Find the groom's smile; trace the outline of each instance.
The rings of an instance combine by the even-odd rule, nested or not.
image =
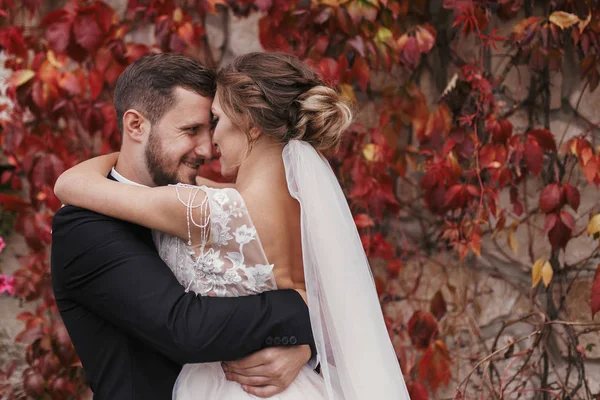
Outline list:
[[[185,158],[182,162],[184,165],[192,169],[197,172],[197,171],[202,164],[204,163],[204,159],[198,160],[185,160]]]

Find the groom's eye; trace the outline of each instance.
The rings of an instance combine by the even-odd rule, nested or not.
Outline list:
[[[185,130],[191,135],[196,135],[194,134],[198,133],[200,126],[191,126],[193,127],[189,127]]]

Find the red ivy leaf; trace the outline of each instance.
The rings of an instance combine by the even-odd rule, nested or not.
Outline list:
[[[541,148],[547,151],[554,152],[558,149],[557,148],[554,136],[549,130],[545,129],[535,129],[537,130],[532,130],[527,133],[535,138]]]
[[[432,390],[436,391],[442,384],[447,386],[450,382],[451,374],[450,368],[451,364],[451,359],[445,343],[437,339],[435,342],[431,344],[421,358],[419,365],[419,378],[422,380],[426,378]]]
[[[463,186],[460,184],[456,184],[451,186],[445,194],[445,199],[444,206],[453,209],[459,208],[462,203],[462,198]]]
[[[387,269],[389,273],[393,276],[397,276],[400,271],[402,270],[403,264],[401,260],[399,259],[394,259],[387,264]]]
[[[59,85],[61,88],[67,91],[72,95],[79,95],[82,91],[82,87],[80,82],[78,78],[74,73],[70,72],[66,72],[60,80]]]
[[[494,120],[488,122],[486,126],[492,133],[492,139],[497,143],[501,144],[505,144],[508,139],[512,136],[513,128],[513,124],[508,120],[504,119],[497,122]]]
[[[598,176],[598,164],[597,157],[591,154],[591,158],[587,161],[589,162],[585,163],[582,169],[584,174],[586,178],[590,184],[595,183]]]
[[[380,277],[376,276],[374,278],[377,293],[380,297],[383,293],[385,293],[386,288],[386,284]]]
[[[42,328],[41,326],[37,326],[30,329],[26,329],[19,333],[15,338],[15,342],[24,343],[22,344],[29,345],[35,341],[43,337]]]
[[[411,400],[429,400],[429,395],[427,387],[423,383],[419,382],[407,382],[407,387],[409,394]]]
[[[547,233],[551,231],[554,227],[555,226],[557,221],[558,221],[558,218],[556,214],[552,213],[547,215],[545,221],[545,226],[544,230],[546,234]]]
[[[561,211],[560,214],[560,218],[566,227],[568,227],[572,232],[575,228],[575,221],[573,216],[569,213],[565,211]]]
[[[99,25],[104,33],[108,33],[113,23],[116,22],[116,14],[114,9],[104,2],[98,2],[95,6],[95,14]]]
[[[446,314],[447,310],[447,306],[444,297],[439,289],[435,294],[431,301],[430,306],[430,310],[433,315],[439,320]]]
[[[46,37],[48,40],[50,48],[57,53],[63,53],[67,48],[69,44],[71,33],[71,27],[73,20],[73,15],[64,9],[60,9],[49,14],[43,19],[42,24],[46,29]]]
[[[91,100],[95,100],[100,94],[102,90],[104,83],[103,75],[95,69],[90,69],[88,77],[90,92]]]
[[[359,214],[354,217],[355,224],[356,224],[358,228],[362,228],[371,227],[375,226],[374,222],[370,216],[366,214]]]
[[[344,7],[336,7],[336,18],[339,26],[342,31],[346,34],[350,36],[354,28],[352,19]]]
[[[573,186],[569,184],[565,184],[563,187],[563,192],[569,205],[573,208],[573,210],[577,211],[580,204],[580,193],[578,189]]]
[[[99,47],[103,40],[103,35],[95,16],[95,7],[91,7],[80,11],[75,19],[73,26],[73,30],[76,42],[82,47],[91,52],[95,51]]]
[[[0,194],[0,205],[2,205],[3,209],[7,211],[21,212],[27,209],[31,204],[22,199],[16,196],[5,194]]]
[[[325,57],[320,61],[319,65],[321,72],[322,79],[327,82],[336,82],[340,80],[339,66],[337,61],[329,57]]]
[[[549,213],[558,209],[562,206],[561,201],[561,190],[558,184],[554,183],[545,187],[541,194],[539,203],[541,211],[545,213]]]
[[[560,218],[557,218],[556,222],[552,229],[549,230],[548,235],[549,240],[552,246],[553,252],[559,248],[565,248],[567,244],[571,237],[572,230],[564,223],[562,212]],[[569,217],[565,217],[568,223],[570,224]],[[566,213],[571,217],[570,214]]]
[[[358,85],[364,93],[366,91],[370,78],[370,68],[365,58],[361,57],[357,57],[354,62],[352,69],[352,76],[355,78]]]
[[[414,312],[408,323],[408,333],[411,339],[411,341],[418,349],[427,349],[437,333],[438,329],[438,325],[433,315],[419,310]]]
[[[480,197],[480,192],[481,194],[479,187],[478,187],[474,185],[466,185],[466,189],[469,194],[474,197]]]
[[[525,150],[524,155],[526,163],[528,168],[536,178],[542,171],[543,167],[543,152],[540,146],[536,140],[528,140],[525,145]]]
[[[25,322],[33,318],[35,318],[35,314],[34,316],[31,312],[23,312],[16,316],[19,321]]]
[[[391,244],[385,239],[381,233],[377,232],[370,241],[370,247],[368,253],[368,257],[381,258],[387,260],[391,260],[393,257],[394,250]]]

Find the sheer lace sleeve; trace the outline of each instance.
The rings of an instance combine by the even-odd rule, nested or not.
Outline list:
[[[187,243],[164,234],[155,234],[155,239],[159,253],[175,274],[182,285],[200,295],[229,296],[239,296],[253,294],[276,289],[275,281],[272,273],[273,265],[268,262],[255,227],[251,219],[242,196],[235,189],[227,188],[215,189],[204,186],[198,187],[179,184],[177,188],[192,188],[185,197],[178,189],[178,198],[185,206],[189,235]],[[197,238],[191,232],[198,232],[198,227],[200,233]]]

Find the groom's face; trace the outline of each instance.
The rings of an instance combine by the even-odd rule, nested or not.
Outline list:
[[[192,91],[178,87],[174,89],[175,104],[170,110],[166,112],[162,119],[152,126],[147,142],[145,151],[146,165],[156,185],[162,186],[179,182],[193,184],[198,173],[198,169],[205,159],[210,159],[212,155],[212,146],[210,132],[210,110],[212,99],[200,95]]]

